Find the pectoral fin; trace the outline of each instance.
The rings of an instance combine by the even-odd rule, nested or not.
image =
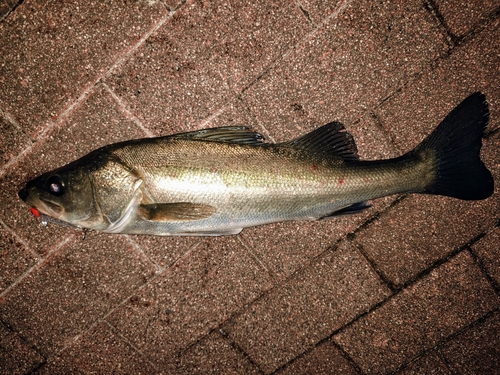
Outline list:
[[[145,204],[140,205],[138,211],[138,216],[139,216],[146,220],[158,222],[185,221],[189,221],[198,220],[210,217],[216,210],[213,206],[186,202],[179,202],[175,203],[167,203]]]

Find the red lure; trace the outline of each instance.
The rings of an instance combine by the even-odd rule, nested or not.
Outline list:
[[[37,218],[40,218],[41,214],[36,208],[30,208],[30,212]]]

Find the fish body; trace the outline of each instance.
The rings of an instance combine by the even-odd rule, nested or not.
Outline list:
[[[316,220],[328,217],[359,212],[367,208],[366,200],[399,193],[422,193],[446,195],[462,199],[484,199],[493,193],[493,178],[479,158],[482,136],[488,121],[488,108],[484,95],[476,92],[454,109],[436,129],[414,150],[398,158],[374,161],[360,161],[353,138],[340,123],[332,122],[292,141],[276,144],[264,143],[261,135],[245,127],[222,127],[162,137],[128,141],[105,146],[65,166],[44,174],[29,182],[19,193],[20,198],[43,214],[75,226],[111,233],[166,235],[215,235],[236,234],[246,227],[289,220]]]

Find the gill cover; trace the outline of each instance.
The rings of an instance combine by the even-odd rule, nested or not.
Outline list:
[[[91,176],[93,193],[95,203],[102,215],[113,228],[107,228],[115,231],[117,226],[125,226],[128,221],[124,219],[130,214],[134,207],[136,202],[140,202],[142,198],[142,192],[140,188],[142,184],[142,179],[130,168],[129,168],[114,157],[111,157],[92,172]]]

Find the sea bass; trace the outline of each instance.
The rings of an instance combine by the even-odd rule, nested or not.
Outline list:
[[[246,127],[221,127],[161,137],[126,141],[102,147],[71,163],[35,178],[19,191],[19,197],[38,212],[73,226],[112,233],[163,235],[223,235],[236,234],[246,227],[291,220],[315,220],[359,212],[367,208],[367,200],[400,193],[420,193],[442,195],[468,200],[485,199],[493,193],[494,185],[492,176],[479,157],[482,139],[489,118],[489,112],[485,96],[475,92],[457,106],[419,146],[401,157],[372,161],[360,161],[353,138],[339,122],[332,122],[296,139],[278,144],[264,143],[262,135]]]

